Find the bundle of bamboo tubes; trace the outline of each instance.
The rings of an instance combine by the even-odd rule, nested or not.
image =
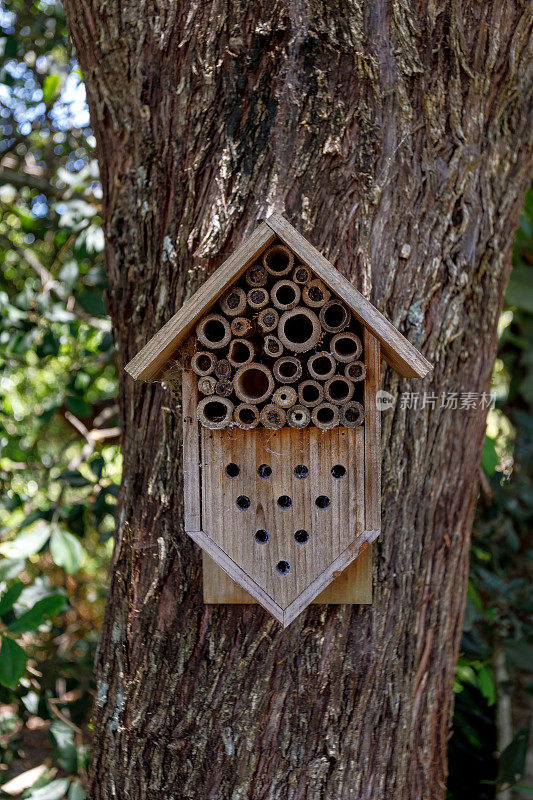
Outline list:
[[[356,427],[364,421],[363,386],[366,373],[363,354],[361,325],[354,320],[348,307],[327,288],[305,265],[296,263],[293,253],[279,241],[264,252],[261,260],[249,267],[245,274],[220,299],[217,306],[197,322],[195,333],[196,351],[191,359],[191,368],[198,377],[198,390],[201,397],[197,411],[199,421],[205,427],[215,429],[233,426],[246,430],[261,426],[275,430],[287,425],[298,429],[313,425],[324,430],[338,426]]]

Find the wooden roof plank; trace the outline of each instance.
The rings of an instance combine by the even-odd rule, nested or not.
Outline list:
[[[380,340],[382,356],[391,367],[403,377],[425,377],[433,367],[416,348],[312,245],[291,225],[281,215],[274,213],[265,222],[297,256],[348,305],[358,320]]]
[[[254,231],[178,311],[150,340],[134,358],[124,368],[135,380],[154,380],[158,378],[167,361],[177,349],[179,345],[191,332],[198,320],[215,301],[221,296],[228,286],[240,277],[262,252],[275,240],[276,235],[264,221]]]

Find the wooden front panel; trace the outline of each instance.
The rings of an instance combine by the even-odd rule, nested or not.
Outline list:
[[[356,429],[339,428],[327,431],[309,428],[300,431],[286,427],[276,432],[265,429],[246,431],[228,429],[217,431],[201,429],[202,494],[202,529],[284,609],[364,530],[364,431],[363,427]],[[306,530],[309,534],[308,543],[298,544],[294,537],[296,530]],[[259,544],[254,537],[257,530],[266,530],[270,536],[266,544]],[[262,463],[273,468],[270,478],[259,478],[258,469]],[[310,471],[306,478],[298,479],[293,470],[301,463]],[[282,576],[275,568],[281,560],[290,563],[290,571]],[[346,473],[342,478],[334,478],[330,470],[336,465],[344,466]],[[321,495],[329,498],[331,504],[325,509],[316,507],[316,499]],[[277,499],[284,495],[290,497],[292,504],[289,509],[281,509]],[[231,478],[225,472],[229,463],[239,466],[239,476]],[[236,500],[242,496],[250,498],[250,508],[240,509]]]

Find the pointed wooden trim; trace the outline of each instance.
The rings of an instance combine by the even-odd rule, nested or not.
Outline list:
[[[380,531],[364,531],[293,601],[284,609],[279,606],[242,568],[203,531],[188,531],[188,535],[204,550],[208,553],[225,572],[256,599],[283,627],[287,627],[314,599],[333,580],[356,558],[362,545],[366,542],[370,543],[374,541]]]
[[[291,225],[281,215],[274,213],[265,222],[291,250],[336,294],[348,305],[360,323],[370,330],[380,342],[383,357],[392,368],[403,377],[424,378],[433,367],[416,348],[323,256]]]
[[[237,280],[261,253],[275,240],[276,236],[268,225],[264,221],[210,277],[197,291],[124,368],[135,380],[154,380],[158,378],[167,361],[177,349],[179,345],[189,334],[198,320],[206,311],[222,294],[228,285]]]

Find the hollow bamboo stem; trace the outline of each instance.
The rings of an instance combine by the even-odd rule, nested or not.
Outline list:
[[[204,351],[198,351],[192,356],[191,363],[191,368],[194,373],[199,376],[206,376],[211,374],[214,369],[216,361],[214,354]]]
[[[216,395],[220,396],[225,398],[230,397],[233,392],[233,384],[231,380],[227,379],[220,379],[216,384],[215,391]]]
[[[311,417],[309,409],[304,406],[296,404],[287,410],[287,422],[289,426],[300,429],[308,426],[310,422]]]
[[[351,312],[340,300],[334,299],[329,301],[320,309],[319,316],[320,322],[325,331],[332,333],[337,333],[343,330],[349,325],[351,318]]]
[[[257,318],[257,328],[260,333],[265,334],[270,333],[276,329],[279,321],[279,314],[274,308],[266,308],[261,310]]]
[[[222,358],[217,361],[215,367],[214,373],[218,379],[227,379],[231,376],[232,370],[232,366],[227,358]]]
[[[331,293],[319,279],[310,280],[302,289],[302,298],[306,305],[313,308],[317,308],[321,307],[329,300]]]
[[[240,338],[231,340],[228,350],[228,361],[230,365],[236,368],[240,367],[253,361],[255,353],[255,349],[254,344],[249,340]]]
[[[324,391],[322,386],[318,381],[309,379],[302,382],[298,388],[298,395],[299,403],[307,407],[314,407],[322,403],[324,396]]]
[[[252,335],[254,332],[254,322],[246,317],[237,317],[232,320],[230,326],[231,332],[235,337],[245,338]]]
[[[290,356],[282,356],[273,364],[273,372],[275,380],[282,384],[288,384],[295,383],[302,375],[302,365],[296,357]]]
[[[364,409],[361,403],[352,400],[344,404],[340,409],[340,424],[346,427],[355,428],[362,424],[364,420]]]
[[[226,346],[230,342],[231,334],[229,323],[227,319],[219,314],[212,313],[207,315],[200,320],[196,327],[196,335],[200,343],[205,347],[212,349],[220,349]]]
[[[208,376],[203,376],[198,379],[198,389],[201,394],[206,395],[211,395],[215,393],[217,381],[213,374]]]
[[[288,248],[281,244],[275,244],[266,250],[263,254],[263,263],[268,273],[279,278],[289,274],[293,268],[294,264],[294,257],[292,253]]]
[[[232,402],[226,398],[214,395],[203,398],[198,404],[197,409],[197,416],[201,425],[210,429],[219,429],[227,427],[230,423],[232,419],[234,407]]]
[[[243,403],[259,404],[268,398],[272,393],[274,389],[274,381],[272,373],[268,367],[259,363],[250,363],[239,368],[236,374],[233,382],[236,395]]]
[[[276,336],[269,334],[264,339],[263,349],[265,354],[269,357],[274,358],[279,358],[282,354],[284,349],[282,344]]]
[[[366,367],[364,363],[360,361],[354,361],[345,365],[344,372],[345,376],[354,382],[362,381],[366,376]]]
[[[266,286],[268,279],[268,274],[266,268],[259,264],[255,264],[248,269],[245,276],[245,280],[248,286],[253,288]]]
[[[297,400],[297,392],[295,388],[289,385],[278,388],[274,393],[272,399],[274,403],[282,408],[287,409],[293,406]]]
[[[235,407],[233,418],[238,427],[244,430],[249,430],[255,428],[259,422],[259,411],[257,407],[253,405],[245,403],[242,403]]]
[[[259,287],[250,289],[247,295],[247,302],[251,309],[255,310],[259,310],[267,306],[270,300],[270,297],[266,289],[262,287]]]
[[[316,427],[325,430],[336,427],[339,423],[340,415],[338,407],[328,402],[324,402],[312,409],[311,418]]]
[[[273,430],[277,430],[283,427],[286,422],[286,413],[284,409],[272,403],[267,405],[261,410],[260,417],[260,422],[266,427]]]
[[[312,280],[312,274],[310,270],[306,267],[302,265],[298,265],[294,270],[292,276],[292,280],[296,283],[300,285],[304,285]]]
[[[221,298],[220,305],[221,310],[226,316],[234,317],[242,315],[246,309],[246,294],[243,289],[237,287],[233,287]]]
[[[345,331],[334,335],[331,339],[330,344],[331,352],[337,361],[347,363],[359,358],[362,351],[362,346],[360,338],[355,334],[349,331]]]
[[[284,312],[281,317],[278,326],[278,337],[282,343],[289,351],[300,352],[306,352],[314,347],[319,343],[321,335],[321,330],[319,321],[316,315],[311,309],[302,306],[298,306],[290,310]]]
[[[353,382],[344,376],[340,375],[335,375],[327,380],[324,387],[324,394],[327,401],[337,405],[342,405],[350,401],[354,393],[354,386]]]
[[[283,279],[276,282],[272,288],[270,293],[273,305],[281,311],[285,311],[295,307],[300,302],[301,292],[300,288],[295,282],[288,279]]]
[[[307,362],[308,370],[311,377],[317,380],[326,380],[334,375],[337,366],[333,355],[325,351],[321,351],[310,356]]]

